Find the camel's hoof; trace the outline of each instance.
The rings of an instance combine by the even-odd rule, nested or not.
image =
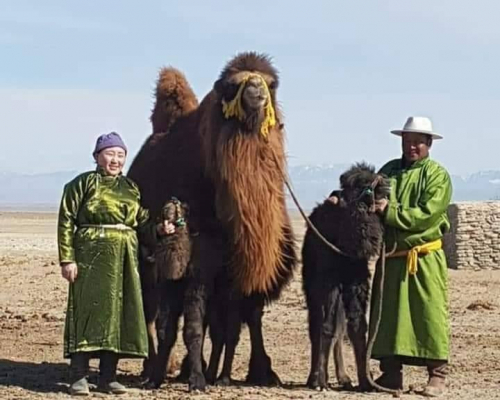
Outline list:
[[[217,380],[215,384],[217,385],[215,386],[221,386],[226,387],[231,385],[232,383],[232,381],[230,377],[224,376],[220,376]]]
[[[189,378],[189,391],[191,392],[195,392],[197,391],[202,392],[206,390],[206,380],[203,374],[192,374]]]
[[[216,377],[215,373],[207,372],[205,374],[205,379],[207,384],[212,385],[216,384]]]
[[[357,389],[358,392],[370,392],[374,390],[374,389],[371,384],[367,381],[365,382],[361,382],[356,389]]]
[[[247,383],[252,385],[259,386],[273,386],[278,387],[282,385],[281,381],[277,374],[271,369],[267,370],[269,371],[263,373],[259,371],[257,372],[250,372],[247,378]]]
[[[354,390],[354,386],[349,376],[345,375],[346,376],[340,377],[338,379],[338,383],[343,390],[351,391]]]
[[[319,376],[320,375],[316,375],[314,376],[310,376],[307,382],[307,386],[311,389],[318,391],[328,390],[328,384],[324,378]]]
[[[163,382],[158,382],[152,379],[144,382],[142,386],[143,386],[144,389],[149,390],[154,390],[159,389],[162,383]]]

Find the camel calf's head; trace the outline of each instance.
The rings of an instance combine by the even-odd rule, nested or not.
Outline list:
[[[374,167],[364,163],[359,163],[352,166],[351,168],[341,175],[340,180],[342,192],[342,197],[348,204],[353,205],[357,208],[371,212],[375,212],[375,201],[389,197],[390,193],[390,180],[384,176],[376,173]]]
[[[187,203],[181,201],[174,197],[165,203],[162,209],[162,219],[175,225],[177,228],[185,226],[187,221],[187,217],[189,213],[189,208]]]

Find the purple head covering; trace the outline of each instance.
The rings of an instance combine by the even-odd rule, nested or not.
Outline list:
[[[110,132],[112,133],[104,134],[98,137],[93,154],[96,155],[101,151],[107,148],[114,147],[118,147],[122,148],[127,153],[127,148],[119,134],[115,132]]]

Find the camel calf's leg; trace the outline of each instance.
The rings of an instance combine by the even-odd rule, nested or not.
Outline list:
[[[158,319],[158,333],[159,339],[158,354],[155,361],[152,378],[148,386],[156,388],[160,387],[164,380],[167,373],[167,369],[172,349],[177,339],[179,320],[183,312],[184,294],[184,284],[177,282],[166,284],[162,294],[160,315]]]
[[[352,382],[345,370],[343,355],[343,341],[345,333],[345,316],[342,325],[344,326],[344,330],[340,334],[335,342],[333,349],[333,353],[335,364],[335,369],[337,380],[339,385],[345,389],[350,390],[353,388]]]
[[[329,380],[328,371],[329,358],[331,353],[332,345],[337,344],[338,340],[342,340],[342,335],[345,330],[343,306],[339,288],[334,286],[331,290],[323,307],[323,318],[321,332],[321,342],[319,359],[318,384],[316,388],[327,389]],[[339,364],[343,365],[343,360],[341,360]]]
[[[319,381],[319,373],[320,365],[319,365],[321,346],[321,335],[323,316],[322,306],[318,299],[316,298],[308,304],[309,335],[311,344],[311,366],[307,384],[310,388],[315,389],[320,386]]]
[[[204,335],[204,320],[206,312],[207,298],[207,291],[205,285],[200,283],[192,282],[186,293],[185,308],[184,340],[186,344],[188,352],[188,360],[190,369],[189,382],[189,391],[204,391],[206,387],[206,380],[204,374],[202,362],[202,354]]]
[[[367,331],[368,331],[366,314],[368,302],[369,285],[368,281],[351,285],[345,288],[343,297],[344,297],[345,308],[347,317],[347,329],[348,335],[352,343],[354,349],[357,371],[359,386],[359,390],[366,391],[371,388],[366,373]]]

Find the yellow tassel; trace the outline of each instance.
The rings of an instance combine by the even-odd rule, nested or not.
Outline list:
[[[222,103],[222,107],[223,113],[226,119],[234,117],[242,121],[245,119],[246,115],[242,103],[242,96],[246,83],[250,78],[255,77],[259,78],[265,87],[267,99],[264,108],[265,116],[260,129],[261,134],[267,141],[271,128],[276,125],[276,115],[271,100],[271,95],[267,84],[260,74],[252,73],[248,73],[243,79],[233,100],[226,102],[223,98]]]

